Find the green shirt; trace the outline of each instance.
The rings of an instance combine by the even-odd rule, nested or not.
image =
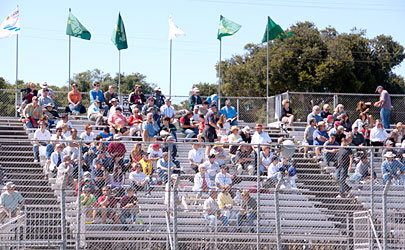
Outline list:
[[[90,196],[86,202],[86,203],[82,205],[85,206],[87,208],[88,208],[90,204],[95,203],[97,203],[97,201],[93,194],[90,194]],[[82,202],[85,198],[85,194],[81,194],[81,200]]]
[[[24,199],[21,194],[20,192],[14,191],[13,194],[9,194],[9,193],[10,192],[6,191],[2,193],[0,197],[0,204],[4,207],[9,211],[11,211],[17,209],[19,205]]]

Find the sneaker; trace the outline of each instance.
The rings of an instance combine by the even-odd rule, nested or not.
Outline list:
[[[34,163],[38,163],[39,161],[40,160],[34,159]]]
[[[148,193],[147,192],[146,197],[150,197],[151,195],[152,194]]]

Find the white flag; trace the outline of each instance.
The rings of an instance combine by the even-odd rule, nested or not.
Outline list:
[[[181,35],[185,35],[185,32],[184,32],[179,28],[175,25],[172,19],[172,15],[170,15],[169,18],[168,22],[169,24],[169,40],[171,40]]]
[[[18,6],[10,15],[6,17],[6,18],[0,26],[0,38],[4,38],[9,37],[15,34],[19,34],[20,32],[19,13],[19,11]]]

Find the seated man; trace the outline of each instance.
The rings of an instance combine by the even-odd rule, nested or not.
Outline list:
[[[223,222],[223,226],[228,226],[229,220],[233,218],[234,218],[235,214],[236,211],[233,210],[234,206],[232,198],[229,192],[230,192],[230,186],[225,185],[222,189],[220,194],[218,196],[218,202],[219,208],[221,211],[222,216],[224,217]]]
[[[361,157],[359,162],[358,162],[356,166],[355,173],[349,177],[351,178],[349,179],[355,180],[357,184],[361,183],[359,182],[368,179],[370,179],[371,175],[371,170],[370,161],[369,161],[366,153],[364,153]],[[374,178],[376,178],[376,174],[374,172]]]
[[[37,97],[35,96],[33,97],[32,98],[32,102],[26,105],[23,111],[23,114],[25,118],[25,121],[27,128],[34,128],[38,127],[38,122],[43,112],[43,110],[41,106],[39,106]]]
[[[193,112],[191,111],[187,111],[186,114],[179,119],[181,131],[182,132],[186,135],[186,138],[194,138],[197,136],[198,132],[198,126],[193,124],[191,121],[192,115],[193,117]]]
[[[93,170],[91,172],[91,178],[95,186],[97,196],[99,193],[100,195],[100,190],[106,185],[107,177],[107,171],[103,165],[103,161],[100,159],[96,159],[98,158],[94,159],[95,163]]]
[[[59,119],[60,119],[59,113],[55,110],[53,105],[50,103],[48,104],[47,104],[44,110],[44,114],[48,119],[48,126],[47,128],[48,130],[54,127]]]
[[[208,192],[210,187],[211,187],[211,182],[205,167],[206,166],[200,165],[199,168],[199,172],[195,174],[194,180],[194,184],[192,189],[196,194],[196,199],[198,199],[200,199],[202,195],[204,192]],[[194,204],[198,204],[198,201],[196,200]]]
[[[109,144],[107,151],[110,154],[111,158],[120,157],[124,157],[125,153],[127,152],[125,146],[125,144],[120,142],[121,141],[121,137],[119,136],[115,136],[113,142]]]
[[[16,217],[22,209],[24,205],[24,199],[20,192],[16,191],[15,190],[15,184],[11,182],[7,182],[5,186],[6,190],[1,194],[0,199],[0,224],[4,223],[5,219],[8,218]]]
[[[103,117],[103,114],[100,109],[101,101],[97,99],[90,105],[89,109],[88,107],[87,116],[90,121],[95,121],[96,125],[105,125],[107,120],[107,118]]]
[[[68,94],[68,106],[66,109],[67,112],[70,113],[68,112],[75,114],[75,115],[81,113],[81,114],[86,113],[86,109],[82,104],[81,106],[82,98],[81,94],[78,90],[78,85],[75,83],[73,83],[72,86],[72,92],[71,90]]]
[[[142,131],[143,129],[142,137],[144,142],[152,141],[153,138],[158,135],[160,129],[158,124],[157,124],[153,118],[153,114],[152,113],[148,113],[145,120],[142,125]]]
[[[40,122],[39,125],[39,129],[38,129],[35,131],[33,139],[35,140],[33,143],[34,158],[34,162],[39,162],[40,158],[40,152],[39,150],[40,146],[46,147],[49,142],[51,135],[49,131],[47,130],[46,129],[46,124],[42,122]]]
[[[240,228],[244,222],[247,222],[248,226],[252,227],[254,226],[253,222],[256,217],[257,217],[256,213],[257,209],[257,204],[256,200],[251,197],[249,191],[250,190],[243,190],[241,194],[242,200],[241,208],[237,216],[237,224]],[[251,228],[251,232],[253,232],[253,228]]]
[[[235,107],[231,106],[231,103],[229,99],[228,98],[225,102],[225,106],[220,110],[220,114],[219,115],[225,114],[227,119],[227,122],[229,122],[231,126],[238,125],[237,116],[236,117],[237,113]]]
[[[339,150],[338,148],[339,146],[338,142],[335,141],[336,135],[334,134],[330,134],[328,141],[327,140],[324,144],[323,150],[324,160],[328,165],[331,162],[337,162],[337,158],[336,157]]]
[[[313,117],[314,118],[316,119],[316,123],[318,123],[324,119],[320,116],[320,107],[317,105],[315,105],[312,110],[312,113],[308,114],[307,119],[307,121],[308,125],[310,121]]]
[[[209,221],[209,229],[212,233],[215,229],[217,219],[221,219],[223,222],[223,218],[220,211],[217,201],[218,194],[216,190],[215,189],[210,191],[210,197],[204,201],[204,207],[203,205],[204,211],[204,218]]]
[[[115,98],[116,99],[118,99],[118,94],[116,93],[115,92],[114,86],[113,85],[109,85],[109,87],[107,91],[107,92],[104,93],[104,99],[108,107],[108,109],[110,109],[112,105],[111,102],[111,100]]]
[[[237,172],[240,176],[245,169],[245,171],[247,170],[249,175],[253,175],[255,172],[256,166],[255,168],[256,163],[255,158],[256,155],[251,146],[245,143],[242,143],[236,153],[235,160],[235,161],[237,168]]]
[[[281,179],[282,175],[279,169],[278,162],[279,164],[278,157],[274,155],[271,159],[271,163],[268,169],[268,173],[267,171],[268,177],[267,182],[269,182],[274,185],[275,184]]]
[[[197,173],[200,164],[203,163],[205,157],[203,151],[199,149],[201,145],[197,144],[193,144],[191,149],[188,154],[188,159],[190,163],[192,169]]]
[[[69,184],[73,184],[73,187],[76,187],[77,183],[74,183],[73,174],[73,166],[71,163],[71,158],[69,155],[65,155],[63,158],[63,163],[60,164],[57,169],[58,169],[57,174],[57,183],[61,184],[64,182],[64,178],[68,178],[69,179],[65,182],[69,185]]]
[[[61,117],[62,119],[59,120],[56,125],[56,128],[60,128],[61,127],[65,124],[71,129],[73,128],[73,126],[71,122],[70,120],[69,122],[69,116],[70,115],[66,114]]]
[[[166,99],[166,104],[161,107],[160,110],[161,116],[164,117],[166,116],[170,118],[171,120],[174,119],[175,115],[176,115],[176,111],[174,109],[171,105],[171,99],[169,98],[170,99]]]
[[[131,219],[131,223],[135,223],[136,219],[136,214],[139,213],[139,205],[137,197],[135,195],[135,189],[132,187],[128,187],[126,191],[128,193],[120,199],[120,205],[121,211],[120,216],[120,220],[122,224],[127,224],[127,219],[129,218]]]
[[[149,177],[143,172],[142,171],[142,167],[138,162],[135,167],[135,171],[134,171],[129,174],[129,179],[131,183],[131,186],[137,191],[145,191],[147,192],[146,196],[149,197],[150,195],[150,190]]]
[[[80,134],[80,138],[84,141],[82,149],[83,153],[86,153],[90,148],[92,143],[91,142],[95,139],[96,135],[96,134],[92,132],[92,129],[91,124],[86,124],[85,126],[85,130]]]
[[[42,106],[40,107],[45,108],[48,104],[52,104],[54,107],[55,105],[52,99],[52,97],[51,99],[48,95],[49,93],[48,89],[43,89],[42,95],[39,97],[38,98],[38,102],[39,106]]]
[[[397,160],[393,158],[396,156],[390,151],[383,156],[387,159],[381,165],[384,184],[389,180],[390,180],[395,184],[399,185],[404,184],[405,176],[405,166]]]
[[[164,152],[162,158],[158,160],[157,164],[158,180],[162,182],[163,183],[167,183],[168,179],[168,168],[170,167],[171,172],[174,173],[175,173],[175,166],[172,160],[169,165],[168,152]]]
[[[216,175],[215,179],[216,187],[220,189],[225,185],[227,185],[231,186],[232,184],[232,178],[230,174],[228,172],[228,168],[226,165],[222,165],[221,168],[221,172]]]
[[[63,151],[64,145],[62,144],[56,144],[54,152],[51,155],[50,160],[49,169],[52,173],[56,173],[57,171],[57,169],[62,162],[63,159],[65,155],[62,151]]]
[[[117,206],[117,201],[115,197],[111,194],[111,190],[108,186],[104,186],[102,189],[102,194],[103,195],[98,198],[98,204],[101,211],[102,224],[106,224],[106,220],[107,218],[112,219],[117,224],[119,224],[120,220],[119,215],[116,210]]]
[[[215,181],[216,176],[220,171],[220,169],[218,163],[215,162],[215,156],[216,155],[213,154],[209,155],[208,160],[201,164],[202,165],[206,167],[206,170],[209,176],[212,183],[216,182]]]
[[[263,125],[257,123],[255,127],[256,131],[253,135],[251,141],[252,144],[270,144],[272,141],[268,133],[263,131]]]

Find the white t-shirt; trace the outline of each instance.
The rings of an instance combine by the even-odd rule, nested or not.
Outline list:
[[[62,127],[63,123],[64,124],[63,120],[59,120],[57,124],[56,123],[56,128]],[[71,128],[73,128],[71,121],[67,121],[66,124]]]
[[[272,163],[271,163],[268,169],[268,177],[270,177],[279,171],[279,166],[278,168],[277,164],[275,165]]]
[[[216,162],[215,161],[211,164],[209,160],[206,161],[201,165],[205,166],[206,170],[206,171],[210,177],[211,178],[215,178],[216,174],[220,171],[219,164]]]
[[[267,132],[263,132],[259,135],[256,131],[252,137],[251,143],[254,144],[267,144],[272,142],[271,138],[270,137]]]
[[[59,179],[63,177],[64,173],[64,172],[68,167],[68,165],[67,167],[63,161],[58,167],[57,170],[58,168],[57,175],[57,179]],[[69,175],[72,175],[73,173],[73,167],[71,164],[70,169]]]
[[[129,179],[132,181],[134,179],[142,183],[147,177],[145,173],[141,171],[138,175],[138,173],[135,172],[137,171],[134,171],[129,174]]]
[[[42,133],[41,129],[37,129],[34,134],[34,139],[38,140],[39,141],[49,141],[51,137],[50,131],[46,130],[43,132]]]
[[[88,136],[86,132],[83,132],[79,135],[81,136],[79,137],[85,141],[93,141],[96,136],[93,132],[89,133],[91,134],[89,135]]]
[[[199,150],[195,150],[194,148],[190,150],[188,154],[188,159],[191,160],[196,163],[201,163],[205,156],[204,157],[204,153],[203,151],[198,149]]]
[[[148,153],[150,154],[149,157],[152,158],[156,158],[160,157],[159,158],[163,157],[163,153],[161,149],[160,149],[157,151],[153,150],[152,148],[148,148]]]
[[[217,174],[215,179],[215,183],[219,183],[219,184],[221,187],[225,185],[231,185],[232,183],[231,175],[228,173],[224,174],[221,172]]]

